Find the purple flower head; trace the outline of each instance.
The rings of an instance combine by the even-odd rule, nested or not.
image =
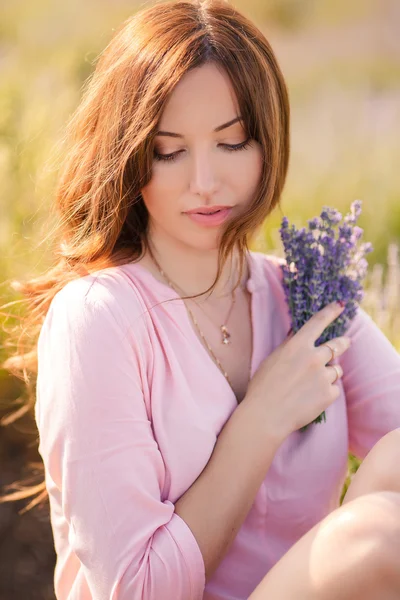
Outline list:
[[[343,300],[345,308],[337,319],[326,328],[314,345],[318,346],[345,333],[364,296],[362,281],[367,273],[368,263],[364,256],[373,250],[371,242],[361,243],[363,231],[356,223],[361,213],[361,200],[355,200],[351,205],[349,214],[343,218],[341,213],[333,207],[324,206],[320,215],[308,221],[308,228],[297,229],[294,225],[290,225],[287,217],[283,217],[280,232],[285,254],[286,263],[281,266],[283,274],[283,286],[293,331],[298,331],[309,319],[314,314],[333,301]],[[325,412],[312,422],[325,421]]]

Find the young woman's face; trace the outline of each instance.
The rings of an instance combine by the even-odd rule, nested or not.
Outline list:
[[[157,235],[157,231],[185,245],[200,249],[214,249],[218,247],[219,235],[226,222],[215,224],[197,222],[184,212],[200,207],[209,207],[217,205],[232,207],[228,215],[229,219],[242,213],[252,203],[261,176],[262,160],[261,145],[252,139],[248,140],[243,124],[240,120],[221,130],[214,130],[239,117],[236,100],[227,75],[212,64],[207,64],[186,74],[175,88],[163,112],[158,131],[180,134],[180,137],[156,134],[152,178],[142,190],[143,199],[149,213],[151,235]]]

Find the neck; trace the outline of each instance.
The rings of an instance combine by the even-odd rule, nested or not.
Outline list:
[[[149,244],[151,252],[166,276],[183,295],[193,295],[202,293],[210,287],[214,281],[217,273],[218,253],[218,248],[212,249],[194,249],[175,240],[167,239],[161,235],[149,235]],[[239,273],[239,264],[238,253],[236,250],[227,260],[223,267],[221,276],[211,295],[206,297],[217,299],[231,294],[233,288],[236,284]],[[240,286],[244,286],[249,275],[248,266],[245,260]],[[147,256],[154,266],[160,278],[163,278],[152,258],[151,254],[147,252]]]

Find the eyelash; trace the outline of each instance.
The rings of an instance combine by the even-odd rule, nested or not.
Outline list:
[[[249,138],[244,142],[236,145],[232,145],[222,144],[226,151],[233,152],[246,149],[251,143],[251,138]],[[181,151],[165,155],[154,152],[154,158],[159,161],[165,161],[163,162],[174,161],[177,157]]]

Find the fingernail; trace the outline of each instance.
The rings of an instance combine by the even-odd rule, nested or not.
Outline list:
[[[293,328],[291,327],[288,332],[287,335],[288,337],[290,335],[293,330]]]
[[[337,301],[338,304],[342,307],[346,306],[345,305],[345,302],[341,300]]]

